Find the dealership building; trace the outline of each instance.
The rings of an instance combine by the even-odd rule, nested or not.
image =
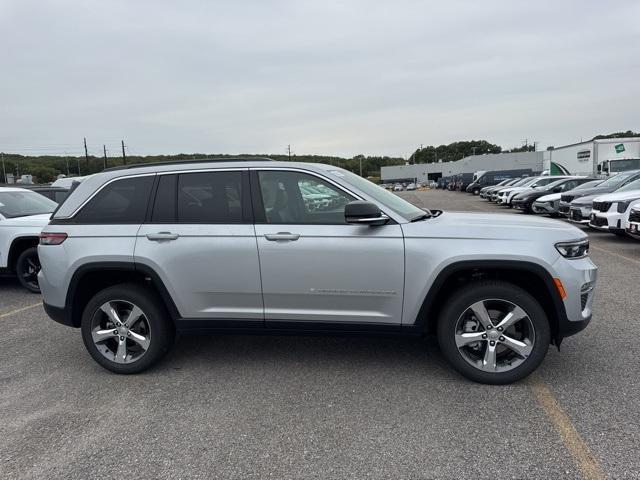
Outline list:
[[[478,171],[494,171],[530,169],[533,173],[547,171],[553,175],[569,174],[574,175],[591,175],[610,174],[633,169],[640,169],[640,137],[628,137],[592,140],[553,148],[546,151],[536,152],[522,152],[491,154],[468,156],[456,161],[413,164],[381,167],[381,180],[385,183],[397,181],[413,181],[424,182],[457,175],[474,173]]]
[[[429,180],[436,180],[441,177],[447,177],[467,173],[473,173],[479,171],[486,171],[524,169],[530,168],[533,172],[542,172],[544,163],[544,152],[519,152],[517,153],[506,153],[469,156],[456,161],[412,164],[385,167],[381,167],[381,180],[386,183],[397,181],[417,179],[418,182],[425,182]]]

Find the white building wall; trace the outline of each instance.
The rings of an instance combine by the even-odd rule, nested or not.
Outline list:
[[[543,170],[543,162],[544,152],[520,152],[516,153],[506,153],[469,156],[457,161],[397,166],[381,167],[381,177],[383,182],[388,182],[394,180],[416,178],[418,182],[427,181],[429,174],[439,174],[445,177],[465,173],[474,173],[478,171],[494,171],[530,168],[533,172],[539,172]]]

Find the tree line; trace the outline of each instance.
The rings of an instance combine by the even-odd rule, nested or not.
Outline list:
[[[197,153],[191,154],[132,156],[127,155],[126,161],[128,164],[194,160],[203,159],[218,159],[222,161],[234,157],[254,158],[259,157],[267,157],[279,161],[292,161],[330,164],[360,174],[360,167],[364,177],[380,178],[381,167],[399,165],[407,163],[426,163],[454,161],[469,156],[493,153],[535,151],[535,144],[526,144],[506,151],[500,146],[484,140],[466,140],[438,146],[431,145],[418,147],[406,160],[400,157],[356,155],[350,158],[319,155],[294,155],[290,157],[286,154],[268,155],[244,155],[208,154]],[[16,154],[3,153],[5,171],[14,175],[31,174],[40,183],[47,183],[55,180],[58,175],[63,174],[72,176],[93,174],[104,170],[105,158],[93,156],[86,157],[38,156],[27,156]],[[638,137],[640,133],[629,131],[598,135],[592,139]],[[106,168],[123,165],[123,157],[113,157],[106,160]]]

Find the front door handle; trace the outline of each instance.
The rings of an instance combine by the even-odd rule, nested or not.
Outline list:
[[[152,241],[170,241],[175,240],[179,238],[179,234],[177,234],[169,232],[158,232],[156,233],[151,233],[146,235],[147,238]]]
[[[264,237],[269,241],[294,241],[299,240],[300,234],[296,234],[288,232],[279,232],[272,234],[265,234]]]

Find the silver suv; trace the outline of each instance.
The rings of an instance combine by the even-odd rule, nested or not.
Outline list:
[[[41,234],[39,251],[42,267],[39,278],[47,314],[58,322],[81,329],[83,341],[92,357],[102,366],[116,373],[137,373],[157,362],[170,348],[176,331],[228,333],[307,333],[409,335],[437,334],[442,353],[455,369],[476,382],[503,384],[526,377],[541,364],[550,343],[559,345],[562,339],[583,329],[590,322],[597,269],[588,257],[588,239],[578,228],[553,220],[499,214],[455,213],[422,210],[357,175],[329,165],[264,161],[197,162],[135,166],[107,171],[87,179],[63,202]]]

